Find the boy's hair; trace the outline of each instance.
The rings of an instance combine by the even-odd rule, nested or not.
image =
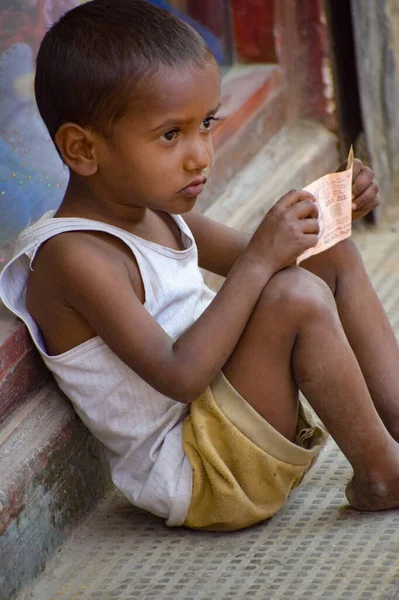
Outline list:
[[[205,60],[212,55],[204,40],[193,28],[167,11],[146,0],[94,0],[68,11],[46,34],[38,51],[35,81],[35,92],[38,108],[53,140],[58,129],[63,123],[72,122],[109,136],[113,124],[125,114],[134,101],[134,93],[138,83],[144,83],[163,66],[179,68],[188,63],[203,66]]]

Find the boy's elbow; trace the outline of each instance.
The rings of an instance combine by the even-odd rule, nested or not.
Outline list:
[[[198,397],[203,393],[209,384],[206,374],[201,372],[192,357],[188,356],[183,358],[174,356],[172,361],[167,361],[162,368],[158,368],[158,381],[153,383],[154,387],[161,393],[170,398],[183,404],[189,405]]]
[[[201,392],[197,393],[195,390],[190,387],[180,386],[176,386],[173,390],[170,395],[173,399],[179,402],[184,404],[189,405],[201,394]]]
[[[181,372],[172,385],[168,395],[175,400],[179,402],[184,404],[189,405],[198,397],[203,393],[207,386],[198,381],[194,381],[186,374],[182,373]]]
[[[170,395],[174,400],[178,402],[186,405],[190,405],[193,400],[196,399],[192,396],[184,393],[183,394],[179,392],[177,393],[170,394]]]

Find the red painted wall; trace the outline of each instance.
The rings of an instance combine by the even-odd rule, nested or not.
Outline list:
[[[276,62],[276,54],[273,28],[274,30],[274,2],[271,0],[231,0],[233,15],[236,48],[239,62]]]

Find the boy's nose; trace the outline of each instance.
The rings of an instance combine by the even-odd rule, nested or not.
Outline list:
[[[190,147],[190,151],[187,155],[185,163],[185,167],[187,171],[202,171],[208,168],[210,164],[210,154],[209,150],[205,141],[200,138],[195,144]]]

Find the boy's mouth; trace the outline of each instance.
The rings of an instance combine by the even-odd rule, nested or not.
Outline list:
[[[180,193],[182,193],[190,197],[194,197],[198,195],[203,191],[207,178],[205,177],[197,177],[190,183],[185,187],[180,190]]]

